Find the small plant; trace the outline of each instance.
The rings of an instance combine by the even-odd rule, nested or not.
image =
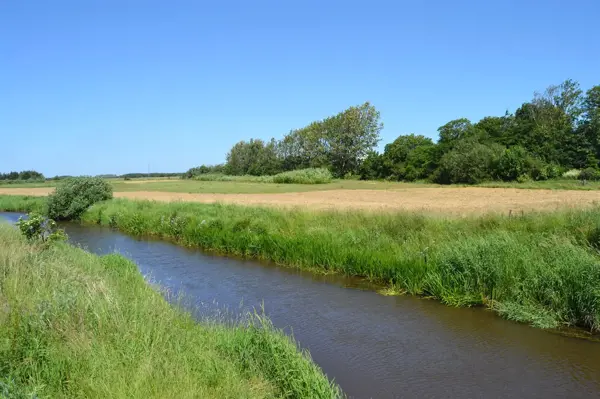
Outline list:
[[[56,223],[53,219],[48,219],[39,214],[31,213],[27,219],[20,217],[16,224],[19,228],[21,232],[28,240],[33,241],[49,242],[60,241],[66,241],[67,236],[64,230],[58,228]]]
[[[69,179],[58,185],[54,193],[49,196],[47,201],[48,209],[48,217],[55,220],[66,220],[77,219],[94,203],[106,200],[111,199],[113,195],[111,184],[101,178],[95,177],[79,177]]]
[[[572,169],[570,170],[569,170],[562,175],[563,178],[570,179],[577,179],[580,177],[581,171],[577,169]]]

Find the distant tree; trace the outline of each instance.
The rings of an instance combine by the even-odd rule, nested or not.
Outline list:
[[[333,174],[338,177],[342,177],[349,173],[357,173],[360,165],[367,155],[379,142],[379,135],[383,125],[380,121],[380,113],[368,102],[358,106],[352,107],[337,115],[323,120],[323,127],[325,131],[324,137],[326,141],[326,150]]]
[[[474,128],[483,133],[483,134],[490,142],[494,142],[502,145],[509,146],[517,144],[515,138],[511,135],[514,122],[514,116],[507,113],[504,116],[500,117],[491,116],[485,117],[475,124]]]
[[[431,139],[421,135],[410,134],[400,136],[393,142],[386,145],[383,156],[384,168],[387,172],[387,176],[397,180],[414,180],[426,177],[435,167],[435,145]]]
[[[277,144],[273,138],[268,144],[259,139],[251,139],[247,142],[243,141],[236,143],[227,155],[227,161],[225,167],[226,173],[233,175],[272,175],[281,171],[279,160],[277,154]]]
[[[360,167],[359,170],[360,179],[365,180],[373,180],[381,178],[385,178],[389,176],[388,170],[385,168],[383,155],[378,153],[375,151],[370,151],[365,158]]]
[[[457,183],[476,184],[488,180],[492,180],[494,167],[504,150],[503,147],[497,144],[488,145],[482,144],[474,140],[463,140],[458,142],[452,150],[444,155],[440,161],[440,165],[436,171],[434,178],[438,183],[445,184]]]

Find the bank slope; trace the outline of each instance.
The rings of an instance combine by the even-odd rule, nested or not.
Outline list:
[[[36,395],[40,397],[139,398],[193,397],[212,398],[333,398],[341,396],[337,387],[331,384],[306,353],[301,352],[292,340],[273,328],[267,320],[258,316],[250,317],[246,323],[230,326],[208,321],[198,323],[188,314],[169,305],[160,293],[146,283],[134,264],[119,255],[97,256],[65,244],[59,244],[48,249],[25,242],[13,227],[0,222],[0,349],[0,397],[16,397]]]

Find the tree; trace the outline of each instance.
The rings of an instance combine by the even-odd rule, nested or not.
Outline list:
[[[585,137],[585,141],[590,144],[592,154],[587,154],[588,166],[592,166],[597,167],[600,156],[600,85],[597,85],[588,90],[583,101],[582,110],[582,120],[579,129],[580,137]]]
[[[457,142],[465,138],[472,136],[474,132],[473,125],[469,120],[465,118],[453,120],[438,128],[439,136],[439,143],[443,145],[452,145]]]
[[[503,145],[508,146],[516,144],[516,139],[511,134],[514,123],[514,116],[507,113],[504,116],[500,117],[491,116],[485,117],[475,124],[474,128],[482,133],[490,142],[494,142]]]
[[[373,180],[388,177],[389,174],[385,168],[383,155],[378,153],[375,151],[370,151],[362,163],[359,169],[360,180]]]
[[[273,138],[268,144],[259,139],[251,139],[247,142],[241,141],[235,144],[227,155],[227,161],[225,167],[227,173],[233,175],[246,175],[246,174],[258,176],[265,175],[272,175],[281,171],[276,149],[277,145]]]
[[[362,161],[367,155],[379,142],[379,135],[383,125],[380,121],[380,113],[370,103],[366,102],[360,106],[352,107],[337,115],[324,120],[323,124],[326,153],[334,175],[342,177],[349,173],[356,173]]]
[[[474,140],[464,140],[457,143],[454,149],[444,155],[440,161],[440,165],[435,174],[434,180],[442,184],[460,183],[475,184],[492,179],[492,172],[494,167],[504,150],[502,146],[496,144],[488,145],[482,144]]]
[[[395,141],[385,146],[384,155],[383,153],[384,168],[388,173],[387,177],[392,177],[397,180],[414,180],[426,177],[435,167],[435,145],[431,139],[421,135],[410,134],[408,135],[399,136]]]

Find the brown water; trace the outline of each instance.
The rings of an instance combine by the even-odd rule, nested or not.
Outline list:
[[[67,224],[66,229],[72,242],[100,255],[116,251],[135,261],[145,275],[176,292],[182,292],[191,300],[189,304],[197,313],[226,306],[233,314],[264,304],[265,311],[277,326],[291,330],[302,346],[309,349],[315,361],[352,398],[440,397],[463,398],[581,398],[600,397],[600,343],[560,335],[503,320],[488,311],[480,309],[457,309],[444,306],[434,301],[405,296],[399,297],[385,297],[368,290],[359,281],[335,276],[319,276],[252,262],[209,255],[163,242],[136,239],[108,229]],[[17,214],[0,214],[10,220],[16,220]]]

